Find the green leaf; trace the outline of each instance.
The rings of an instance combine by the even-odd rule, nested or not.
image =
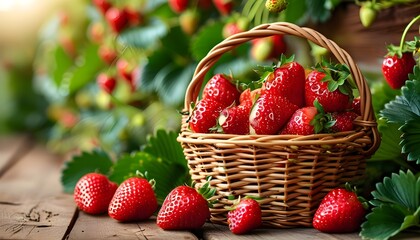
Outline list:
[[[401,89],[401,96],[397,96],[394,100],[387,104],[386,104],[384,110],[380,111],[380,115],[385,118],[390,122],[403,123],[407,121],[420,119],[420,68],[417,66],[414,67],[414,73],[409,75],[409,79]]]
[[[220,21],[211,21],[209,24],[202,26],[200,30],[197,34],[192,40],[191,45],[191,49],[193,58],[197,61],[199,61],[204,58],[211,49],[216,45],[223,40],[222,33],[224,23]]]
[[[135,175],[137,170],[143,173],[147,172],[150,179],[154,179],[156,181],[155,192],[159,203],[161,204],[169,192],[175,187],[183,184],[185,180],[185,174],[184,167],[174,162],[165,161],[161,158],[156,157],[146,152],[137,152],[130,155],[124,155],[117,161],[113,168],[110,176],[110,180],[120,183],[126,179]]]
[[[393,123],[388,123],[383,119],[378,119],[378,130],[381,135],[381,143],[378,150],[375,153],[368,161],[370,162],[375,161],[405,161],[405,159],[401,153],[401,148],[399,144],[400,142],[401,133],[399,129],[401,125]]]
[[[376,114],[378,114],[380,110],[384,108],[385,104],[395,99],[395,97],[401,93],[401,91],[392,89],[386,82],[382,81],[374,83],[373,83],[371,87],[372,97],[372,102],[373,108]]]
[[[188,171],[187,162],[183,153],[183,149],[180,144],[177,140],[178,134],[172,131],[169,132],[163,129],[156,130],[156,134],[148,138],[148,142],[143,151],[171,162],[177,163],[184,167],[186,173]]]
[[[158,84],[156,82],[155,77],[156,79],[158,73],[168,65],[171,64],[171,58],[168,57],[169,52],[165,49],[158,49],[150,56],[149,57],[143,69],[141,78],[142,80],[142,89],[146,91],[153,91],[158,88]]]
[[[56,85],[56,86],[60,86],[63,78],[64,73],[69,70],[70,67],[73,66],[73,61],[70,56],[66,53],[61,45],[57,45],[57,46],[54,51],[54,57],[53,78]]]
[[[76,61],[76,65],[68,72],[63,76],[62,85],[61,83],[60,89],[64,92],[62,93],[71,94],[75,92],[89,83],[95,78],[97,73],[104,65],[103,61],[99,58],[98,53],[98,46],[92,44],[87,46],[80,60]]]
[[[378,183],[376,186],[376,190],[371,193],[374,198],[370,203],[374,206],[371,213],[367,215],[366,220],[362,225],[362,230],[359,235],[364,239],[387,239],[410,227],[419,225],[420,201],[420,178],[415,176],[410,170],[406,173],[400,170],[399,174],[394,173],[391,177],[385,177],[382,183]]]
[[[360,233],[361,239],[382,240],[386,240],[393,236],[397,235],[401,231],[401,227],[404,222],[405,214],[398,208],[394,207],[390,205],[382,205],[373,209],[371,213],[366,216],[367,221],[366,221],[361,225],[362,229]]]
[[[63,171],[62,170],[61,182],[65,192],[72,193],[77,182],[81,177],[88,173],[92,172],[96,172],[101,173],[107,175],[113,163],[110,157],[104,152],[99,150],[94,151],[89,153],[83,152],[79,155],[73,156],[73,158],[65,164]]]
[[[158,43],[161,38],[167,34],[168,30],[166,26],[162,21],[157,18],[153,18],[147,25],[139,27],[133,28],[127,29],[129,30],[124,31],[119,35],[118,39],[123,45],[140,48],[147,49],[154,46]]]
[[[407,160],[412,161],[416,161],[417,164],[420,164],[420,147],[419,149],[420,143],[420,124],[419,119],[415,120],[411,120],[406,122],[400,129],[402,132],[402,140],[400,144],[402,148],[402,153],[404,153],[408,154],[407,159]]]
[[[284,21],[294,23],[298,24],[301,23],[306,20],[305,18],[305,14],[307,10],[307,7],[306,2],[302,2],[301,0],[291,0],[287,1],[289,2],[287,7],[284,12],[285,17]]]
[[[384,178],[383,183],[378,183],[376,186],[376,190],[372,192],[372,194],[377,202],[374,204],[377,205],[379,201],[379,203],[384,204],[384,203],[389,204],[398,205],[405,208],[408,212],[414,213],[420,205],[420,178],[416,178],[413,173],[409,170],[406,174],[402,171],[398,174],[394,173],[391,178],[387,177]]]

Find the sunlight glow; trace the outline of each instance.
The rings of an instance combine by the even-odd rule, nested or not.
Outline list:
[[[9,11],[13,11],[17,9],[29,8],[35,4],[35,0],[0,0],[0,13],[1,11],[5,12]]]

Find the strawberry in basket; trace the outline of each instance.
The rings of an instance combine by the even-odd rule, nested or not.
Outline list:
[[[210,132],[210,129],[216,126],[217,119],[221,111],[225,108],[229,106],[238,102],[240,94],[241,94],[234,84],[232,83],[233,81],[229,76],[222,74],[215,74],[209,81],[206,85],[203,90],[203,94],[202,98],[195,107],[189,120],[189,126],[192,131],[202,133],[206,133]]]

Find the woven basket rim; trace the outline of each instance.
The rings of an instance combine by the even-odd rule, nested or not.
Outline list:
[[[315,134],[307,136],[285,135],[242,135],[202,133],[194,133],[188,130],[186,121],[186,117],[183,117],[183,125],[177,141],[190,143],[229,144],[270,144],[291,145],[324,144],[328,142],[335,143],[347,142],[355,139],[360,135],[372,135],[373,140],[371,145],[364,154],[369,155],[373,154],[379,146],[380,142],[380,136],[377,128],[377,124],[372,105],[371,93],[368,84],[361,71],[350,55],[333,41],[327,38],[317,31],[306,27],[301,27],[295,24],[286,22],[273,22],[275,23],[262,24],[247,31],[235,34],[225,39],[213,47],[203,59],[198,64],[186,92],[183,111],[190,112],[191,103],[196,101],[200,92],[205,77],[207,73],[223,54],[232,50],[237,46],[256,38],[266,37],[278,34],[290,35],[306,39],[317,45],[325,48],[333,54],[339,63],[347,65],[359,92],[360,98],[361,116],[353,122],[359,130],[345,133],[323,134]],[[357,131],[363,131],[363,134],[358,134]]]

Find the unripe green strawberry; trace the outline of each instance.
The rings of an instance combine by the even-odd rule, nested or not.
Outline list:
[[[376,11],[375,5],[370,2],[366,2],[366,3],[362,5],[359,12],[359,16],[362,24],[364,27],[370,27],[376,18],[377,14],[377,9]]]
[[[279,13],[285,9],[286,9],[288,2],[285,0],[266,0],[265,6],[270,12],[275,13]]]

